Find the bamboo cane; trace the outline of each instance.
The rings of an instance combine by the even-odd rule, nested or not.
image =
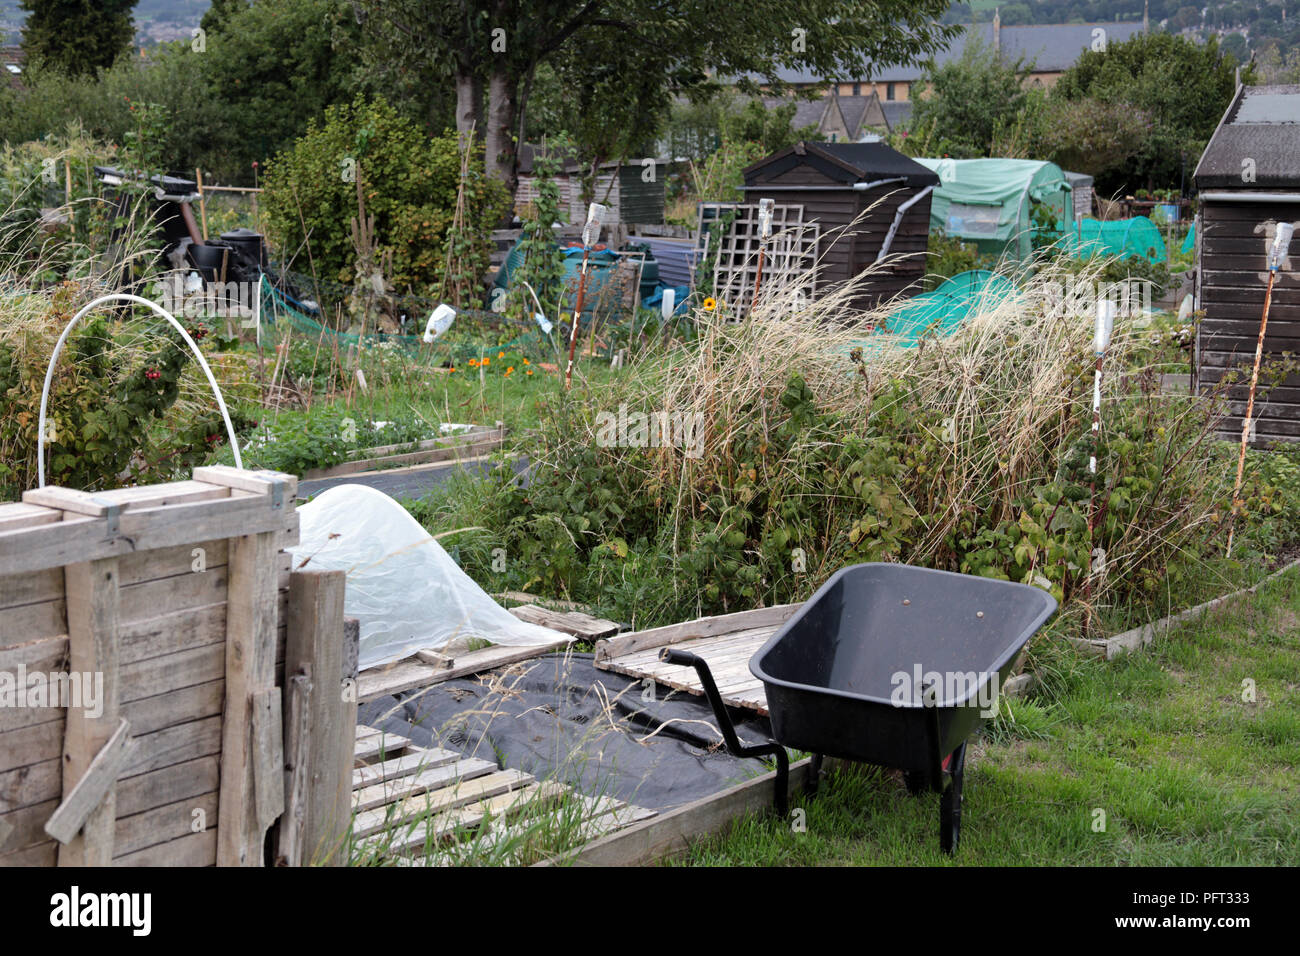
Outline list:
[[[601,204],[590,203],[587,218],[582,234],[583,256],[570,332],[568,361],[565,378],[565,389],[570,388],[575,359],[577,335],[584,303],[590,250],[599,238],[600,228],[606,209]]]
[[[1285,258],[1293,232],[1293,226],[1289,223],[1278,223],[1268,258],[1269,274],[1254,358],[1246,411],[1243,418],[1238,460],[1234,485],[1232,507],[1229,519],[1229,531],[1225,557],[1230,557],[1234,538],[1236,518],[1242,506],[1241,496],[1246,450],[1253,421],[1253,411],[1271,301],[1276,275]]]

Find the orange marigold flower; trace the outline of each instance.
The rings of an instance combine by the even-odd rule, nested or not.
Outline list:
[[[712,297],[707,297],[703,302],[702,306],[705,311],[714,311],[717,306],[716,300]]]
[[[503,359],[505,355],[504,351],[502,350],[503,351],[499,351],[498,356],[499,359]]]
[[[490,365],[490,357],[484,357],[481,364],[484,366]]]

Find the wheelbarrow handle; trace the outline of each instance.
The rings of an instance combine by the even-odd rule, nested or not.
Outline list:
[[[714,713],[728,751],[736,756],[744,758],[772,755],[777,763],[775,784],[774,803],[779,816],[786,817],[788,810],[789,758],[785,748],[775,741],[754,746],[742,745],[737,735],[732,721],[706,661],[695,654],[665,646],[659,655],[659,659],[666,663],[694,668],[698,675],[706,697]]]

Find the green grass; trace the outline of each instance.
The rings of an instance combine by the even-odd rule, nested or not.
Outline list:
[[[726,835],[698,843],[680,863],[693,865],[1295,865],[1300,862],[1297,769],[1300,763],[1300,577],[1293,571],[1261,589],[1261,593],[1174,631],[1143,652],[1108,663],[1054,650],[1045,693],[1010,705],[1014,721],[1004,715],[971,747],[966,770],[961,847],[951,860],[938,851],[936,796],[909,797],[899,777],[890,771],[854,768],[830,776],[819,794],[804,801],[806,832],[762,815],[742,819]],[[1254,681],[1256,701],[1242,700],[1245,680]],[[1105,831],[1094,830],[1099,810],[1105,813]]]

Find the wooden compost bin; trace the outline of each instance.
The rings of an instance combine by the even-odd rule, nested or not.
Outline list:
[[[10,678],[8,706],[0,706],[0,865],[262,865],[268,828],[282,815],[293,774],[286,775],[282,681],[290,590],[290,555],[283,550],[297,541],[294,476],[212,467],[196,469],[193,480],[90,494],[56,487],[27,491],[22,503],[0,504],[0,681]],[[305,576],[296,598],[304,605],[294,657],[320,639],[310,631],[332,614],[328,627],[342,629],[342,574]],[[60,697],[13,696],[17,676],[67,689]],[[69,697],[80,675],[103,675],[100,694]],[[352,747],[341,769],[316,768],[346,782]],[[300,724],[311,703],[299,699],[292,712]],[[311,661],[294,661],[294,674],[310,673]],[[289,746],[302,748],[302,740],[291,732]]]
[[[1201,394],[1213,390],[1230,372],[1237,371],[1237,380],[1227,387],[1228,413],[1219,431],[1222,438],[1239,440],[1247,404],[1251,372],[1268,280],[1267,256],[1278,222],[1289,222],[1300,227],[1300,86],[1239,87],[1198,165],[1194,176],[1201,208],[1197,219],[1197,308],[1205,313],[1196,330],[1193,384]],[[1276,276],[1264,345],[1263,364],[1279,361],[1283,352],[1300,352],[1300,238],[1292,240],[1290,257]],[[1254,441],[1261,446],[1300,441],[1300,374],[1291,374],[1274,389],[1261,386],[1254,408]]]
[[[744,171],[746,204],[770,197],[777,205],[803,206],[803,223],[817,223],[820,229],[818,290],[828,290],[874,266],[883,248],[885,261],[863,284],[852,305],[866,309],[899,295],[913,295],[920,290],[920,280],[926,275],[931,193],[940,180],[935,173],[882,143],[799,143],[753,164]]]

